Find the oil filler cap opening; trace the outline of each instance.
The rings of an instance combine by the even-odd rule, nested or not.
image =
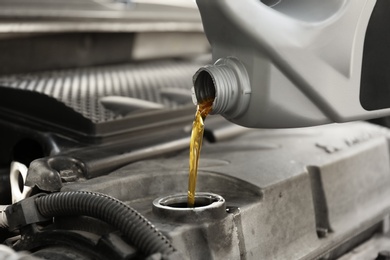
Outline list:
[[[204,192],[198,192],[195,196],[195,207],[187,207],[187,194],[181,193],[158,198],[153,201],[153,213],[158,217],[171,220],[177,222],[185,222],[185,223],[201,221],[209,221],[222,218],[226,215],[226,208],[225,199],[221,196],[216,194]]]

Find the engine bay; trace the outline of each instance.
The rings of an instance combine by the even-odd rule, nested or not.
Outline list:
[[[238,126],[217,115],[207,116],[199,167],[195,207],[187,207],[188,160],[191,129],[195,111],[191,96],[192,77],[197,69],[210,61],[209,46],[203,34],[199,16],[194,6],[137,3],[117,2],[128,14],[118,13],[109,1],[84,1],[85,12],[94,14],[87,23],[83,12],[76,12],[74,3],[61,10],[61,1],[55,1],[45,9],[29,6],[29,2],[18,0],[19,6],[32,9],[19,18],[15,3],[7,3],[2,20],[0,44],[6,51],[0,55],[1,64],[11,64],[0,67],[0,234],[3,244],[0,248],[0,257],[13,256],[17,259],[308,259],[384,259],[389,248],[390,184],[389,129],[370,122],[357,122],[293,129],[251,129]],[[44,48],[55,46],[51,53]],[[18,48],[29,55],[18,54]],[[11,31],[19,24],[19,32]],[[55,18],[52,9],[57,10]],[[28,24],[37,26],[34,30]]]

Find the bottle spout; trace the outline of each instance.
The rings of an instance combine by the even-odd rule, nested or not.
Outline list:
[[[193,100],[196,105],[201,103],[207,100],[214,99],[211,114],[220,114],[229,119],[234,118],[245,112],[249,104],[249,99],[251,91],[249,80],[245,67],[237,58],[230,57],[220,59],[214,64],[201,67],[193,76],[193,85],[192,94]]]

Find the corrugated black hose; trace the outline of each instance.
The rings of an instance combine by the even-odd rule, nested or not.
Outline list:
[[[107,195],[99,193],[83,191],[72,191],[68,192],[59,192],[36,198],[35,202],[39,212],[45,217],[80,215],[90,216],[104,221],[119,229],[123,235],[130,239],[131,243],[142,251],[146,256],[158,253],[165,255],[169,255],[176,251],[173,247],[168,239],[160,232],[143,216],[131,207],[116,199]]]

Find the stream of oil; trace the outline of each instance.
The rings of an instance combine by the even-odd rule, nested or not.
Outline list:
[[[188,195],[188,207],[194,207],[195,203],[195,191],[196,187],[199,158],[202,145],[203,136],[204,130],[204,122],[207,116],[210,113],[214,99],[208,99],[197,106],[197,110],[195,116],[194,122],[193,123],[190,144],[189,167]]]

